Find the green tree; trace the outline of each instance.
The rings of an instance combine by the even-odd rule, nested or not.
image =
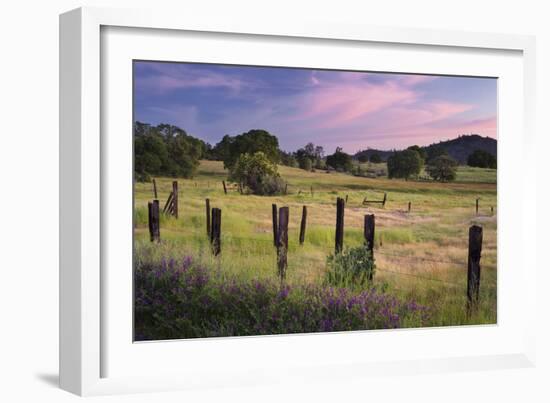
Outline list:
[[[241,154],[236,162],[230,170],[229,180],[239,183],[245,187],[249,191],[254,194],[261,195],[272,195],[282,193],[284,186],[284,182],[277,171],[277,165],[270,160],[265,153],[260,151],[253,154],[246,153]]]
[[[441,155],[431,160],[429,164],[426,166],[426,170],[428,173],[434,180],[443,182],[452,181],[456,179],[456,169],[458,164],[456,160],[447,155]]]
[[[418,152],[420,156],[423,161],[426,161],[427,157],[427,153],[425,149],[420,147],[417,145],[412,145],[414,146],[410,146],[406,149],[411,150],[413,150]]]
[[[335,153],[326,157],[326,165],[331,167],[338,171],[351,172],[352,168],[353,168],[352,157],[348,154],[344,152],[341,147],[337,147]]]
[[[208,146],[201,140],[191,136],[177,126],[162,124],[155,126],[135,121],[134,128],[134,168],[137,178],[146,178],[150,175],[158,175],[179,176],[188,178],[193,176],[199,163],[199,159],[204,157]]]
[[[449,155],[447,151],[442,147],[438,145],[431,145],[427,148],[426,153],[425,164],[430,164],[432,160],[440,156],[447,156]]]
[[[280,154],[279,145],[277,137],[264,130],[254,129],[232,138],[228,136],[221,140],[226,143],[221,147],[224,167],[231,170],[242,154],[248,153],[252,155],[258,152],[262,152],[268,160],[275,164],[280,163]]]
[[[294,154],[290,152],[280,151],[280,160],[281,164],[287,166],[292,167],[296,167],[298,166],[298,162],[294,156]]]
[[[370,156],[370,162],[373,163],[380,163],[382,162],[382,158],[381,157],[378,153],[375,153]]]
[[[294,154],[300,168],[309,171],[314,167],[320,167],[323,153],[323,148],[319,146],[315,146],[314,144],[310,142],[303,147],[297,150]]]
[[[412,176],[416,176],[420,173],[422,166],[422,160],[418,152],[414,150],[406,149],[408,150],[399,151],[390,156],[387,161],[388,177],[390,178],[402,178],[408,180]]]
[[[483,150],[478,149],[468,156],[467,163],[468,166],[484,168],[488,168],[495,169],[497,168],[497,160],[495,156],[490,153]]]
[[[365,153],[358,155],[358,160],[360,163],[364,163],[368,162],[369,158],[368,158],[367,154],[363,154]]]

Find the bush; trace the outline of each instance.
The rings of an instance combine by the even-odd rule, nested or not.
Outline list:
[[[456,179],[456,170],[458,163],[452,158],[446,155],[440,155],[432,160],[426,168],[427,173],[431,176],[434,180],[443,182],[452,181]]]
[[[241,155],[234,166],[231,169],[229,179],[235,182],[240,183],[249,191],[254,194],[261,195],[271,195],[283,193],[285,183],[277,172],[277,166],[269,160],[263,152],[257,152],[252,155],[246,153]]]
[[[342,287],[348,287],[353,288],[359,286],[361,287],[367,284],[369,277],[374,277],[375,267],[375,263],[371,254],[365,246],[347,249],[340,253],[328,256],[327,261],[327,265],[329,269],[326,274],[325,282],[330,285]]]
[[[135,268],[135,340],[152,340],[209,337],[300,333],[394,328],[414,324],[420,326],[429,320],[426,308],[419,306],[413,301],[402,301],[373,289],[352,294],[348,289],[308,285],[300,286],[280,286],[278,282],[257,280],[248,282],[225,276],[223,280],[214,278],[207,268],[196,263],[189,255],[180,262],[170,261],[140,263]]]

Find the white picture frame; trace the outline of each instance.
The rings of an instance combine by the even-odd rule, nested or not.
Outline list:
[[[132,317],[129,299],[113,303],[112,291],[127,288],[106,270],[110,254],[104,230],[112,224],[108,213],[114,200],[127,194],[116,195],[111,184],[118,178],[124,183],[126,173],[109,162],[114,149],[125,145],[111,141],[108,105],[127,109],[126,100],[118,104],[113,99],[132,96],[124,92],[124,77],[115,84],[101,76],[121,71],[101,58],[134,57],[117,35],[133,36],[142,30],[141,46],[147,51],[155,41],[178,41],[178,33],[192,32],[195,39],[216,33],[216,40],[229,41],[231,37],[250,38],[257,43],[268,41],[284,48],[289,41],[306,47],[315,41],[336,51],[348,45],[372,44],[381,48],[393,46],[401,53],[407,46],[426,53],[426,60],[436,60],[429,52],[441,52],[458,61],[456,52],[469,52],[480,57],[510,54],[509,71],[504,73],[513,99],[499,105],[507,118],[514,110],[519,115],[499,123],[499,134],[513,127],[520,133],[507,135],[502,147],[499,139],[499,159],[505,161],[509,152],[516,150],[526,160],[534,151],[533,113],[534,107],[534,39],[528,36],[374,27],[312,22],[211,20],[165,11],[82,8],[60,15],[60,381],[62,388],[80,395],[89,395],[224,386],[239,386],[310,379],[332,379],[384,373],[392,374],[521,367],[534,365],[534,318],[520,312],[534,312],[536,268],[534,242],[528,242],[526,234],[534,231],[536,220],[534,209],[527,209],[521,200],[500,202],[501,196],[519,184],[524,190],[535,186],[536,176],[518,178],[499,161],[499,318],[504,317],[497,326],[334,334],[235,338],[220,340],[151,343],[145,347],[134,346],[127,336],[128,327],[116,328]],[[344,361],[329,355],[320,359],[315,353],[320,347],[330,351],[340,344],[355,347],[362,344],[395,343],[392,356],[367,358],[359,354]],[[444,74],[490,74],[490,66],[457,66]],[[515,220],[522,223],[516,231],[516,249],[512,252],[506,246],[511,244],[508,211],[517,212]],[[136,366],[132,359],[137,356],[147,369],[156,362],[156,374],[131,370]],[[241,55],[240,61],[271,63],[260,54]],[[517,301],[502,304],[501,297],[511,295],[514,285],[520,284]],[[461,339],[462,346],[433,348],[434,343],[452,342]],[[282,351],[296,352],[291,360],[278,361]],[[513,277],[507,267],[519,261],[518,277]],[[436,67],[421,69],[424,73],[443,73]],[[411,342],[419,346],[416,356],[409,353]],[[228,62],[228,54],[207,60]],[[111,369],[107,362],[130,362]],[[106,42],[104,34],[113,31],[113,39]],[[313,57],[316,68],[325,59]],[[116,224],[123,232],[128,220]],[[168,359],[180,354],[188,359]],[[157,49],[160,58],[169,57]]]

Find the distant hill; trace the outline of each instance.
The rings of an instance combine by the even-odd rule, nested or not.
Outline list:
[[[458,161],[462,164],[465,164],[469,155],[474,151],[478,149],[488,152],[496,157],[497,151],[497,140],[489,137],[483,137],[476,134],[470,135],[463,135],[451,140],[434,143],[428,146],[420,147],[426,150],[432,147],[439,147],[447,151],[450,156]],[[366,155],[370,160],[370,156],[378,153],[384,162],[395,150],[384,150],[368,149],[360,151],[354,155],[354,158],[358,158],[362,155]]]

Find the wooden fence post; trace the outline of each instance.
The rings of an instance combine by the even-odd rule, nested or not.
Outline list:
[[[468,264],[467,289],[467,310],[469,312],[476,307],[479,299],[480,277],[480,263],[482,247],[483,231],[482,226],[472,225],[469,230]]]
[[[301,222],[300,229],[300,235],[299,239],[300,245],[303,245],[305,239],[305,235],[307,220],[307,207],[303,205]]]
[[[310,186],[310,190],[312,198],[314,195],[313,188],[314,187]]]
[[[375,224],[375,214],[364,215],[364,231],[365,245],[367,249],[370,253],[373,260],[374,258],[374,246]],[[369,281],[373,281],[373,271],[371,271],[368,277]]]
[[[272,218],[273,234],[273,238],[274,246],[277,247],[277,241],[278,227],[277,210],[277,206],[276,204],[272,204]]]
[[[348,196],[346,193],[345,201],[346,205],[348,202]]]
[[[148,218],[150,237],[151,242],[160,242],[160,224],[159,207],[159,203],[158,199],[148,203]]]
[[[386,202],[387,198],[387,194],[385,191],[382,203],[382,206],[385,207]]]
[[[491,213],[491,217],[494,213],[494,208],[495,207],[491,206],[491,211],[490,209]]]
[[[282,283],[286,277],[287,263],[288,237],[289,207],[281,207],[279,210],[279,216],[277,244],[277,252],[278,274]]]
[[[478,215],[479,207],[479,198],[476,198],[476,215]]]
[[[158,199],[157,192],[157,187],[155,178],[152,179],[153,185],[153,189],[154,199]]]
[[[338,197],[337,200],[336,228],[335,243],[335,254],[341,253],[343,249],[344,227],[344,216],[345,202],[343,198]]]
[[[220,254],[221,250],[221,209],[217,208],[212,208],[211,212],[212,218],[211,228],[210,239],[212,250],[213,255],[216,256]]]
[[[210,235],[211,229],[211,215],[210,202],[209,198],[206,198],[205,203],[206,201],[206,231],[207,235]]]
[[[173,193],[172,204],[173,202],[173,209],[172,213],[175,217],[177,220],[178,216],[178,183],[177,181],[173,181],[172,185],[173,189],[172,191]]]
[[[227,194],[227,190],[225,181],[222,181],[224,192],[224,194],[228,195]]]
[[[284,194],[287,195],[288,185],[289,184],[285,184],[285,187]]]
[[[165,205],[163,209],[163,213],[171,213],[171,205],[173,196],[173,192],[172,191],[169,195]]]
[[[411,203],[409,200],[408,205],[408,213],[412,212],[411,211]]]

